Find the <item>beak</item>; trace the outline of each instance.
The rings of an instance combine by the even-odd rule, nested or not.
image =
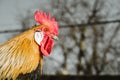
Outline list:
[[[59,39],[57,36],[53,35],[52,37],[53,39],[58,41]]]

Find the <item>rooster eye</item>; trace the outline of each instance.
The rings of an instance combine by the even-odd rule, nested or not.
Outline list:
[[[44,28],[44,32],[48,32],[50,30],[48,28]]]

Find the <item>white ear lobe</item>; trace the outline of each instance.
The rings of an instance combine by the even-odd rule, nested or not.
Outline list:
[[[34,39],[35,37],[35,41],[38,42],[36,43],[40,45],[41,41],[43,40],[44,36],[43,32],[35,32]]]

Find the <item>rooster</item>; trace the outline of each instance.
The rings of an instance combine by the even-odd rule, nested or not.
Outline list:
[[[39,64],[40,68],[40,72],[42,73],[42,64],[43,56],[48,56],[51,52],[52,49],[54,45],[54,43],[53,39],[58,40],[58,24],[55,19],[50,17],[50,14],[47,15],[45,12],[40,11],[36,11],[34,15],[34,17],[35,21],[39,23],[39,25],[34,26],[28,30],[20,34],[13,38],[12,38],[6,42],[0,45],[0,80],[5,80],[5,79],[9,80],[14,79],[12,80],[16,80],[19,75],[21,74],[25,75],[24,74],[32,73],[30,72],[35,71]]]

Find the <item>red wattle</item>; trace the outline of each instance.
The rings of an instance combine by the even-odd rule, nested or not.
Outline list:
[[[43,55],[46,56],[50,55],[51,52],[54,45],[53,39],[46,35],[44,35],[44,37],[41,43],[40,49]]]

